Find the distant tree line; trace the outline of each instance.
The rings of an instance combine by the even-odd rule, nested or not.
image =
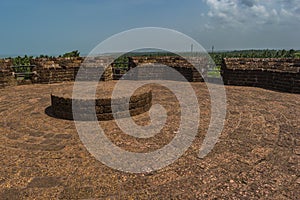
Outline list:
[[[33,56],[29,56],[25,55],[23,57],[19,56],[13,58],[9,57],[5,59],[12,59],[13,65],[16,66],[28,66],[32,63],[29,62],[34,58]],[[63,58],[70,57],[78,57],[80,56],[80,52],[78,50],[74,50],[76,51],[69,52],[62,55],[57,56],[60,57],[65,57]],[[55,58],[55,56],[51,56],[40,54],[42,55],[35,57],[37,58]]]
[[[272,50],[266,49],[264,50],[239,50],[233,51],[219,52],[209,53],[212,58],[217,65],[221,63],[223,58],[234,58],[232,57],[241,58],[300,58],[300,51],[297,51],[293,49],[289,50],[283,50],[285,49],[279,50]]]
[[[228,57],[233,58],[231,57],[244,58],[300,58],[300,50],[296,50],[292,49],[288,50],[273,50],[266,49],[262,50],[240,50],[230,51],[218,52],[214,52],[208,53],[218,66],[222,61],[223,58]],[[171,52],[130,52],[120,57],[115,61],[116,65],[121,68],[126,67],[124,63],[128,62],[128,57],[135,56],[145,56],[149,57],[162,56],[176,56],[176,54]],[[34,57],[25,55],[24,57],[19,57],[11,58],[13,61],[13,65],[17,66],[24,65],[30,65],[30,60]],[[68,52],[58,56],[59,57],[67,58],[68,57],[79,57],[81,53],[77,50],[73,50],[75,51]],[[53,56],[41,55],[36,58],[56,58]],[[198,55],[198,53],[182,53],[188,55]]]
[[[62,54],[64,55],[59,55],[58,57],[68,58],[75,57],[80,57],[80,52],[78,50],[74,50],[74,51],[69,52]],[[42,55],[41,55],[37,58],[54,58],[54,56]]]
[[[77,50],[73,50],[75,51],[69,52],[59,56],[60,57],[65,57],[63,58],[70,57],[80,57],[80,52]]]
[[[20,57],[20,56],[13,58],[12,61],[14,66],[29,66],[30,64],[30,60],[34,57],[25,55],[24,57]]]

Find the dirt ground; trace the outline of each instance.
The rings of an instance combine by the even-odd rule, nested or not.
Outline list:
[[[158,171],[140,174],[135,174],[118,171],[110,168],[95,159],[87,150],[79,138],[73,121],[59,119],[52,116],[50,106],[50,95],[53,90],[64,87],[64,83],[48,85],[32,85],[9,87],[0,90],[0,190],[0,199],[295,199],[299,199],[300,191],[300,95],[272,91],[258,88],[226,86],[227,98],[227,113],[226,122],[218,142],[210,153],[202,159],[198,158],[198,152],[207,130],[210,118],[210,105],[209,96],[205,83],[191,83],[197,95],[201,112],[200,124],[197,136],[192,145],[185,154],[172,164]],[[158,103],[164,106],[168,114],[167,122],[163,129],[154,137],[147,139],[140,139],[124,134],[118,127],[115,121],[106,121],[100,122],[108,138],[120,147],[126,150],[136,152],[149,152],[160,148],[169,143],[175,135],[178,127],[180,114],[179,105],[173,94],[164,87],[153,86],[153,103]],[[149,114],[145,114],[133,117],[137,124],[143,125],[149,123]],[[173,82],[176,86],[180,88],[180,82]]]

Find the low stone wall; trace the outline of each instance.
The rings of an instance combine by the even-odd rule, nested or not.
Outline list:
[[[97,119],[101,121],[105,121],[114,119],[114,114],[118,114],[115,117],[120,118],[130,117],[126,115],[127,113],[128,107],[126,107],[126,103],[128,103],[128,99],[124,98],[113,99],[109,98],[99,98],[95,100],[75,100],[74,102],[77,107],[80,113],[76,116],[80,118],[76,120],[86,121],[93,120],[93,113],[89,113],[90,105],[95,105],[95,108]],[[56,117],[64,119],[73,120],[72,103],[72,98],[68,98],[63,95],[55,94],[51,94],[51,108],[53,113]],[[131,96],[129,102],[129,112],[131,116],[138,115],[147,112],[151,108],[152,102],[152,94],[151,90]],[[112,111],[111,104],[117,105],[117,112],[115,113]]]
[[[194,73],[192,68],[176,67],[171,67],[175,70],[173,71],[163,65],[152,63],[149,64],[147,63],[139,65],[136,69],[135,73],[128,73],[127,76],[132,80],[169,80],[178,81],[199,82],[204,80],[199,78],[201,77],[197,77],[193,76]],[[178,74],[184,75],[179,77],[177,72],[176,74],[176,71],[180,73]]]
[[[103,58],[87,58],[79,57],[77,58],[37,58],[30,61],[35,67],[31,70],[35,73],[30,80],[24,81],[19,80],[17,81],[13,75],[12,61],[8,59],[0,59],[0,86],[14,85],[36,83],[53,83],[73,81],[77,78],[82,81],[91,81],[98,80],[98,74],[101,73],[103,74],[100,80],[107,81],[115,79],[119,79],[122,75],[114,73],[111,65],[104,70],[104,67],[113,61],[111,57]],[[172,76],[159,68],[155,65],[150,64],[162,64],[171,67],[181,73],[189,82],[196,82],[203,81],[203,79],[199,72],[193,67],[193,65],[182,58],[173,56],[175,57],[129,57],[129,69],[133,68],[142,64],[149,64],[147,73],[143,68],[139,70],[138,76],[132,78],[135,79],[149,79],[152,77],[158,77],[161,79],[172,80]],[[193,60],[193,64],[197,63],[206,67],[205,60]],[[80,77],[77,76],[79,68],[81,70]],[[203,70],[203,74],[205,75],[206,70]]]
[[[224,84],[228,85],[249,86],[259,87],[269,89],[295,93],[300,93],[300,59],[287,59],[279,58],[281,59],[271,58],[264,59],[256,58],[225,58],[222,63],[221,72],[223,78]]]
[[[225,58],[222,63],[221,72],[225,84],[230,85],[253,86],[289,92],[300,93],[300,59],[281,59],[269,58],[265,59],[255,58]],[[13,76],[12,61],[9,59],[0,59],[0,88],[11,85],[35,83],[54,83],[59,82],[74,81],[78,73],[80,66],[82,70],[81,76],[76,78],[84,81],[89,80],[93,81],[98,79],[97,74],[103,71],[102,81],[112,80],[117,77],[110,65],[103,73],[104,67],[111,62],[110,58],[105,59],[93,58],[89,58],[88,62],[83,62],[85,58],[40,58],[31,60],[31,64],[36,66],[32,69],[35,73],[30,81],[19,81]],[[131,57],[129,62],[130,68],[138,67],[137,77],[133,77],[133,79],[145,80],[150,79],[165,79],[172,80],[172,75],[168,74],[161,68],[157,68],[157,64],[165,65],[173,68],[182,74],[188,81],[193,82],[203,81],[203,78],[193,65],[182,58],[174,56],[163,56],[161,57]],[[198,67],[203,71],[204,78],[207,73],[207,60],[196,58],[193,62],[194,65],[198,63]],[[139,68],[142,64],[147,64],[148,68]]]
[[[11,67],[9,66],[12,66],[12,61],[9,59],[0,59],[0,88],[11,85],[15,85],[16,84],[14,78],[12,74],[13,71]]]
[[[102,75],[100,79],[102,81],[109,81],[113,80],[113,72],[111,64],[113,61],[113,59],[109,57],[105,58],[101,57],[102,58],[94,57],[87,57],[89,58],[85,58],[84,62],[81,64],[80,75],[78,73],[78,68],[75,74],[77,80],[82,81],[99,81],[99,76],[101,73]]]
[[[138,77],[134,77],[137,79],[143,80],[143,79],[147,80],[151,77],[157,77],[157,79],[163,79],[172,80],[173,75],[166,74],[165,69],[164,71],[162,67],[157,69],[157,65],[160,64],[170,67],[176,70],[185,77],[186,80],[190,82],[202,82],[205,80],[194,66],[199,67],[201,70],[203,76],[206,77],[207,75],[207,70],[208,66],[207,63],[207,59],[203,58],[190,58],[193,63],[190,63],[186,60],[178,56],[174,56],[148,57],[143,56],[139,57],[132,57],[132,61],[135,66],[145,66],[146,63],[149,70],[149,72],[146,72],[145,68],[140,70],[138,68]]]
[[[77,78],[84,81],[93,80],[99,80],[97,75],[103,63],[100,61],[97,62],[97,60],[92,64],[89,62],[86,66],[82,66],[83,62],[84,58],[62,58],[46,59],[36,59],[32,60],[32,64],[37,65],[32,71],[36,71],[36,75],[33,79],[33,83],[53,83],[69,81],[74,81],[77,75],[79,69],[82,65],[81,76]],[[113,79],[112,70],[109,66],[104,72],[100,80],[104,81],[108,81]]]
[[[18,80],[14,76],[12,68],[13,64],[11,59],[0,59],[0,87],[5,87],[5,86],[26,84],[37,83],[54,83],[63,82],[74,81],[77,75],[78,71],[81,66],[83,70],[80,77],[77,77],[81,80],[87,81],[90,80],[97,80],[99,79],[97,75],[101,71],[103,74],[100,80],[105,81],[113,80],[113,74],[111,66],[107,67],[104,72],[104,68],[100,68],[108,62],[103,63],[104,59],[89,59],[88,63],[83,63],[85,58],[80,57],[78,58],[37,58],[30,61],[32,65],[35,65],[32,70],[34,73],[31,79],[26,81]]]
[[[54,83],[68,81],[72,81],[75,79],[75,75],[79,68],[82,60],[78,60],[72,59],[73,63],[76,63],[77,65],[70,66],[66,65],[60,65],[60,64],[57,59],[47,59],[43,58],[41,59],[34,59],[30,62],[35,66],[32,70],[36,72],[36,74],[33,78],[33,83]]]

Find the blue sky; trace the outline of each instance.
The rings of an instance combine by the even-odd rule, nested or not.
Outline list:
[[[273,48],[300,49],[300,0],[180,0],[50,0],[0,0],[0,55],[7,55],[42,54],[55,55],[77,49],[84,54],[88,53],[99,43],[112,35],[129,29],[141,27],[162,27],[174,29],[184,33],[198,41],[205,48],[209,50],[213,44],[216,50],[262,48]]]

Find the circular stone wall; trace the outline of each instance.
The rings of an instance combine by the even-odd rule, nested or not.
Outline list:
[[[138,115],[147,112],[150,108],[152,104],[152,94],[150,86],[144,86],[135,91],[131,97],[126,95],[128,95],[130,91],[122,91],[121,94],[123,95],[115,96],[112,100],[112,92],[117,81],[111,81],[107,82],[101,82],[98,87],[96,93],[95,99],[85,99],[83,94],[83,99],[75,99],[74,102],[78,101],[80,106],[78,109],[80,112],[80,119],[85,120],[89,120],[93,119],[93,114],[89,113],[90,109],[87,107],[95,104],[95,109],[98,120],[103,121],[110,120],[114,119],[114,114],[112,110],[111,104],[116,105],[116,113],[118,118],[127,117],[128,109],[131,116]],[[51,108],[54,115],[59,118],[73,120],[72,101],[73,84],[67,84],[62,88],[52,91],[51,98]],[[129,89],[131,84],[135,84],[134,81],[123,81]],[[86,88],[82,91],[88,92]],[[128,106],[128,101],[129,103],[129,109]]]

